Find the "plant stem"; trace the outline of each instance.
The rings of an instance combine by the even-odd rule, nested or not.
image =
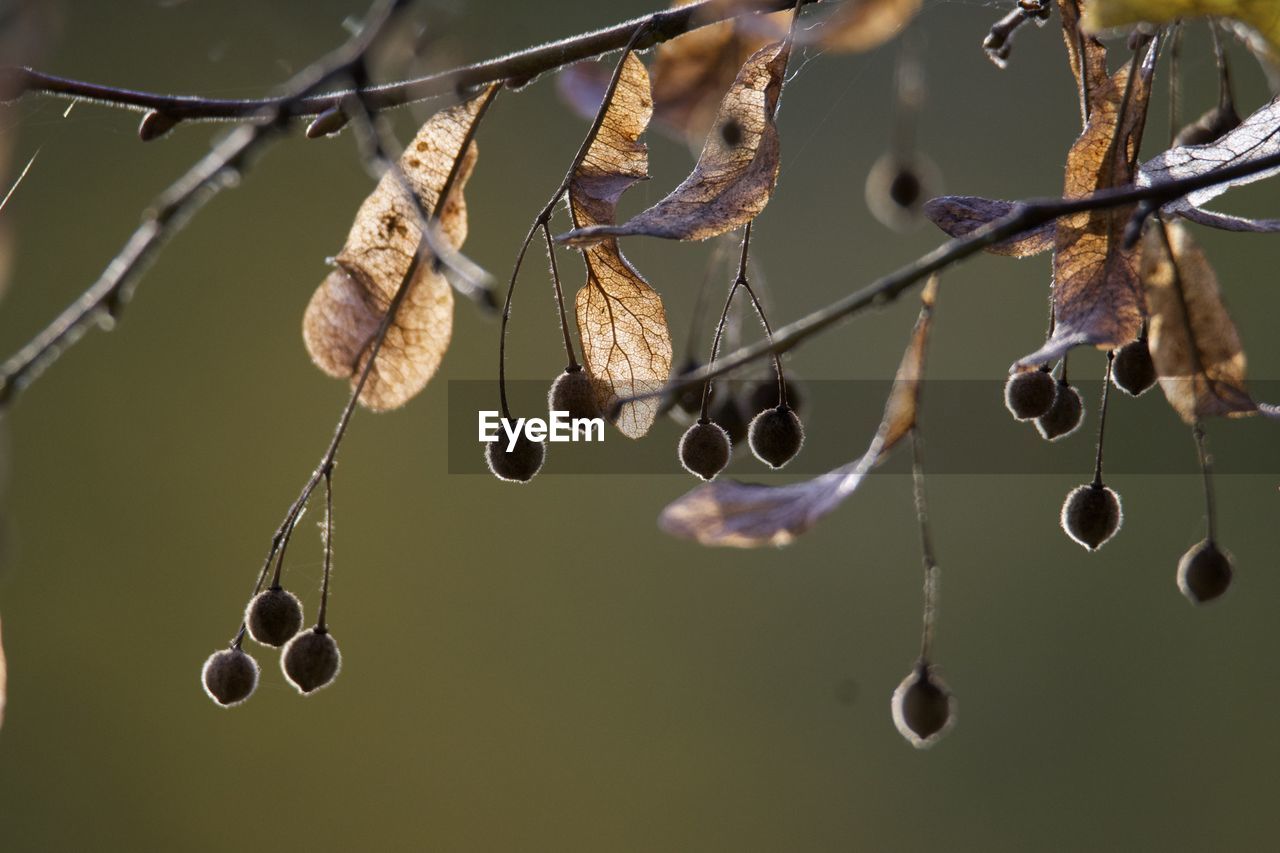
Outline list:
[[[1114,349],[1107,352],[1107,364],[1105,373],[1099,412],[1099,423],[1097,441],[1094,478],[1092,483],[1095,488],[1099,488],[1103,486],[1102,476],[1105,429],[1109,398],[1109,392],[1115,355]]]

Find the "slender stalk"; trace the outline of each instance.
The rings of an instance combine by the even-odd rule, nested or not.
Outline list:
[[[550,271],[553,283],[561,329],[568,363],[565,369],[569,372],[575,372],[581,368],[577,361],[567,321],[562,288],[556,260],[554,242],[547,222],[543,222],[541,228],[544,238],[550,266]]]
[[[683,34],[725,20],[779,11],[822,0],[761,0],[757,3],[726,3],[721,0],[702,0],[691,4],[639,17],[593,32],[576,35],[478,63],[466,65],[422,77],[363,88],[340,90],[298,98],[283,96],[252,99],[223,99],[184,95],[169,95],[116,87],[61,77],[25,67],[4,67],[0,73],[11,90],[74,100],[86,100],[117,108],[155,111],[171,122],[250,119],[265,110],[278,110],[289,116],[309,116],[340,108],[346,99],[356,95],[374,113],[446,95],[458,96],[495,82],[517,87],[570,63],[599,56],[630,45],[640,51]],[[644,38],[635,40],[636,31],[644,27]]]
[[[924,593],[920,660],[925,661],[930,659],[936,621],[938,588],[938,567],[934,552],[926,499],[922,446],[918,427],[913,426],[910,431],[912,454],[913,491],[916,514],[918,519],[924,572]]]
[[[322,634],[327,632],[327,608],[328,604],[333,551],[332,542],[333,514],[332,491],[332,469],[327,469],[324,475],[325,493],[325,512],[323,533],[324,547],[323,575],[321,597],[317,617],[316,632]]]
[[[1206,442],[1206,437],[1202,424],[1198,421],[1193,425],[1192,432],[1196,446],[1198,459],[1202,474],[1204,495],[1206,507],[1207,539],[1212,546],[1216,541],[1216,512],[1211,472],[1212,458],[1207,451]]]
[[[1113,365],[1115,354],[1113,349],[1107,353],[1107,363],[1099,411],[1099,422],[1093,487],[1102,487],[1103,456],[1105,429]]]

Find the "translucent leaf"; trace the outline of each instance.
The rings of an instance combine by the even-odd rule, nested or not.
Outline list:
[[[670,371],[672,349],[662,299],[627,261],[613,238],[584,248],[587,281],[576,296],[576,316],[586,367],[592,379],[599,411],[610,412],[617,399],[654,391],[666,384]],[[639,141],[653,113],[648,75],[642,63],[633,54],[626,57],[616,90],[605,112],[602,126],[569,183],[570,211],[576,228],[613,223],[618,199],[632,184],[647,178],[647,148]],[[654,398],[623,405],[615,423],[624,434],[634,439],[643,436],[654,422],[660,400]]]
[[[668,505],[660,515],[659,525],[667,533],[707,545],[740,547],[781,546],[791,542],[840,505],[859,486],[865,476],[916,426],[925,358],[937,288],[937,278],[929,281],[922,295],[922,309],[896,375],[877,434],[862,457],[808,481],[776,486],[719,480],[700,486]]]
[[[1138,337],[1145,309],[1138,274],[1138,251],[1123,247],[1123,234],[1134,205],[1069,214],[1057,220],[1054,242],[1053,295],[1055,324],[1052,336],[1040,350],[1021,359],[1015,367],[1022,369],[1056,360],[1075,345],[1092,344],[1102,347],[1117,347]],[[1063,197],[1080,198],[1104,190],[1133,183],[1133,162],[1142,132],[1150,90],[1151,52],[1130,87],[1128,64],[1101,81],[1089,76],[1089,57],[1097,51],[1086,49],[1086,94],[1090,105],[1088,125],[1068,152]]]
[[[441,111],[428,119],[399,159],[400,170],[419,202],[409,196],[394,173],[385,174],[371,195],[362,203],[334,269],[314,293],[303,320],[304,341],[313,360],[326,374],[356,382],[366,363],[369,344],[419,248],[422,234],[419,205],[428,212],[436,209],[441,190],[456,160],[462,159],[450,196],[438,210],[436,243],[455,252],[466,238],[467,222],[463,190],[478,155],[474,141],[462,151],[486,96],[481,95],[466,103]],[[430,250],[423,246],[424,253],[396,318],[390,327],[359,400],[367,408],[378,411],[400,407],[420,391],[436,372],[451,339],[453,308],[452,289]]]
[[[786,40],[762,48],[746,62],[720,106],[715,123],[691,175],[665,198],[624,224],[580,227],[559,239],[570,244],[587,245],[611,236],[644,235],[683,240],[702,240],[728,232],[754,219],[766,207],[777,179],[779,164],[779,140],[774,118],[790,48]]]
[[[970,196],[944,196],[930,200],[924,205],[923,212],[930,220],[948,235],[954,237],[963,237],[983,226],[1006,217],[1013,212],[1015,206],[1013,202]],[[1019,236],[1003,240],[985,247],[985,252],[1021,258],[1032,256],[1048,250],[1054,247],[1055,224],[1050,222]]]
[[[1246,361],[1238,332],[1221,299],[1216,273],[1186,227],[1177,222],[1167,224],[1169,243],[1167,248],[1158,223],[1149,229],[1144,239],[1142,277],[1150,310],[1149,345],[1165,398],[1186,423],[1212,416],[1241,416],[1255,413],[1260,408],[1245,388]]]
[[[1276,98],[1252,114],[1233,130],[1213,142],[1201,145],[1179,146],[1168,150],[1141,165],[1137,177],[1138,186],[1147,186],[1207,174],[1226,167],[1250,162],[1280,152],[1280,98]],[[1254,220],[1203,210],[1202,205],[1233,188],[1245,185],[1280,174],[1280,167],[1244,176],[1219,184],[1197,190],[1164,205],[1162,209],[1201,224],[1233,231],[1280,232],[1280,219]]]

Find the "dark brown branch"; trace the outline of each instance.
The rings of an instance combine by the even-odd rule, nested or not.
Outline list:
[[[677,8],[650,14],[589,33],[574,36],[481,62],[410,80],[302,97],[287,95],[255,99],[219,99],[138,91],[60,77],[25,67],[0,68],[3,92],[12,98],[27,92],[77,100],[87,100],[113,107],[154,112],[167,123],[197,120],[241,120],[259,116],[265,110],[274,110],[288,116],[313,116],[340,108],[344,99],[357,95],[370,111],[376,112],[442,96],[463,94],[494,82],[516,87],[565,65],[626,47],[639,27],[649,27],[634,49],[644,50],[695,29],[732,18],[780,11],[797,5],[795,0],[763,0],[749,5],[703,0]],[[799,0],[802,5],[822,0]]]

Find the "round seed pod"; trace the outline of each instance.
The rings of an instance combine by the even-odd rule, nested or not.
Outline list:
[[[767,408],[776,407],[779,403],[778,385],[775,378],[760,380],[754,384],[746,398],[746,410],[752,412],[760,412]],[[804,410],[805,396],[801,387],[789,379],[785,381],[788,406],[798,413]]]
[[[1157,379],[1157,372],[1152,359],[1146,339],[1139,339],[1127,343],[1116,352],[1112,367],[1112,381],[1117,388],[1133,396],[1139,396],[1153,386]]]
[[[1077,389],[1065,382],[1058,381],[1054,401],[1049,411],[1036,419],[1036,427],[1042,437],[1049,441],[1056,441],[1073,433],[1083,421],[1083,401]]]
[[[904,230],[919,223],[924,202],[934,195],[940,182],[940,174],[936,165],[923,155],[917,154],[907,160],[890,152],[881,157],[869,171],[865,187],[865,198],[869,209],[878,221],[894,230]]]
[[[711,420],[722,428],[727,434],[732,445],[739,445],[747,436],[749,424],[740,401],[735,395],[729,393],[724,395],[711,410]]]
[[[1039,369],[1019,372],[1011,375],[1006,383],[1004,390],[1005,405],[1016,419],[1022,421],[1038,418],[1048,413],[1053,405],[1057,390],[1057,383],[1049,372]]]
[[[586,371],[579,366],[572,370],[568,368],[558,376],[552,385],[548,395],[549,412],[566,411],[571,418],[578,419],[596,418],[600,416],[591,380]]]
[[[246,609],[245,622],[250,636],[261,644],[274,647],[282,646],[300,630],[303,622],[303,608],[299,599],[292,593],[278,586],[274,586],[257,594],[250,602]]]
[[[728,465],[731,454],[731,443],[727,432],[718,424],[704,420],[699,420],[684,433],[679,444],[679,456],[681,463],[688,471],[705,480],[711,480]]]
[[[700,382],[685,387],[677,393],[674,407],[690,417],[698,417],[701,410],[703,386]],[[677,376],[685,376],[699,369],[702,365],[697,359],[689,358],[678,371]],[[714,399],[714,385],[711,398]]]
[[[1195,545],[1184,554],[1178,563],[1177,583],[1184,596],[1194,604],[1203,604],[1218,598],[1229,588],[1233,574],[1232,558],[1229,553],[1219,549],[1213,541],[1206,539]]]
[[[898,686],[893,695],[891,705],[894,722],[900,734],[918,749],[928,748],[935,744],[954,722],[954,700],[948,688],[930,665],[921,661]]]
[[[1097,550],[1115,534],[1121,526],[1123,515],[1119,497],[1114,491],[1104,485],[1091,483],[1079,486],[1070,492],[1062,507],[1060,522],[1064,530],[1074,541],[1091,551]]]
[[[489,469],[498,478],[505,481],[525,483],[531,480],[539,471],[545,458],[545,447],[543,443],[530,440],[522,431],[516,441],[514,448],[508,453],[506,440],[502,435],[495,441],[486,445],[486,458]]]
[[[759,413],[750,423],[748,433],[749,444],[754,454],[761,460],[773,468],[781,468],[800,451],[804,438],[804,431],[802,423],[794,411],[789,408],[779,407],[767,409]]]
[[[341,665],[341,655],[336,642],[326,629],[312,628],[297,634],[285,647],[281,657],[281,667],[287,679],[300,693],[308,694],[331,683],[338,673]]]
[[[259,664],[240,648],[231,648],[215,652],[206,661],[202,670],[202,683],[207,694],[218,704],[224,707],[232,707],[245,701],[254,691],[257,685],[259,676]]]

